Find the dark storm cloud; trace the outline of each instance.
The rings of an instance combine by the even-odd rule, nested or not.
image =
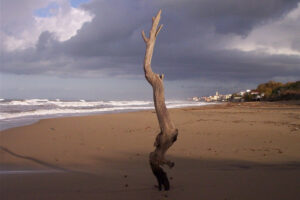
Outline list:
[[[299,56],[283,56],[275,55],[271,56],[265,54],[257,55],[257,53],[248,53],[237,51],[216,51],[212,52],[206,52],[196,57],[179,57],[172,62],[166,65],[172,66],[167,68],[167,75],[169,79],[175,80],[179,78],[182,79],[187,79],[206,78],[222,80],[237,80],[250,81],[256,80],[257,82],[267,80],[273,77],[284,75],[287,76],[293,76],[296,74],[300,74],[300,68],[299,66],[300,60]],[[154,67],[157,72],[164,63],[157,63],[157,68]],[[163,68],[159,71],[165,70]]]
[[[161,7],[163,10],[163,15],[161,23],[165,24],[164,33],[160,35],[160,43],[164,43],[169,44],[170,42],[181,43],[187,42],[192,38],[203,39],[203,49],[208,45],[202,35],[210,35],[213,28],[217,33],[226,34],[231,33],[244,35],[251,30],[254,26],[277,18],[282,16],[292,9],[296,7],[299,0],[290,1],[280,0],[267,0],[263,1],[259,0],[251,1],[226,0],[222,1],[216,0],[209,0],[199,1],[195,0],[179,1],[151,1],[151,3],[144,1],[134,1],[114,0],[112,1],[96,1],[83,7],[96,15],[92,23],[88,23],[79,31],[78,35],[65,43],[66,51],[79,56],[95,56],[108,54],[109,55],[134,55],[140,52],[143,43],[140,39],[140,33],[141,29],[148,30],[151,23],[151,18]]]
[[[1,56],[2,62],[1,71],[20,74],[35,74],[43,73],[64,75],[89,76],[139,76],[143,75],[142,64],[145,46],[140,34],[141,30],[148,32],[151,24],[151,18],[161,7],[163,11],[161,23],[165,25],[158,38],[153,60],[154,71],[166,74],[166,80],[180,80],[204,78],[214,80],[260,81],[279,76],[300,76],[300,56],[278,55],[273,55],[257,52],[244,52],[236,50],[229,50],[222,47],[231,36],[238,35],[246,37],[249,32],[259,25],[279,19],[296,7],[299,0],[255,0],[249,1],[227,0],[209,0],[199,1],[195,0],[177,1],[166,0],[162,1],[153,1],[114,0],[110,1],[94,1],[81,7],[95,15],[92,22],[84,24],[75,36],[64,42],[58,42],[52,33],[45,32],[41,34],[35,47],[20,51],[10,52],[4,52]],[[299,44],[294,44],[294,49],[299,49]]]
[[[165,3],[166,8],[170,7],[173,11],[178,12],[185,16],[196,24],[213,24],[217,32],[222,33],[233,33],[245,35],[256,25],[282,16],[297,6],[298,0],[253,0],[249,1],[237,0],[205,0],[201,1],[195,0],[189,0],[187,1],[177,1],[177,4],[172,1],[162,1],[170,3]]]

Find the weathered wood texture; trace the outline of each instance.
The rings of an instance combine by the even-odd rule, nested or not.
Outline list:
[[[146,45],[146,51],[144,61],[144,65],[145,79],[149,82],[153,89],[153,95],[155,108],[159,124],[161,131],[157,136],[154,145],[156,147],[154,151],[150,153],[149,159],[152,170],[158,181],[159,190],[161,190],[163,185],[165,190],[169,190],[169,182],[166,174],[161,167],[166,164],[171,168],[174,166],[174,163],[170,161],[165,159],[166,152],[172,145],[177,139],[178,131],[175,126],[171,119],[168,111],[165,104],[164,87],[163,82],[164,74],[160,75],[153,72],[151,66],[151,62],[156,39],[160,31],[163,26],[161,25],[158,27],[161,15],[161,9],[153,19],[152,17],[152,25],[149,36],[148,38],[142,30],[142,36]]]

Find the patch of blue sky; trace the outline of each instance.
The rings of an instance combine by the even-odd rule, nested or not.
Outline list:
[[[91,1],[89,0],[70,0],[70,5],[75,8],[78,8],[81,4],[86,3]]]
[[[50,2],[52,3],[49,3],[46,7],[37,9],[34,11],[34,15],[39,17],[43,17],[45,18],[50,17],[55,15],[59,7],[59,4],[55,2]]]

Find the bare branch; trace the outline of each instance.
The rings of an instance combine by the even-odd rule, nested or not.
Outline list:
[[[161,80],[165,79],[164,78],[164,74],[161,74],[160,77]]]
[[[159,33],[163,26],[164,25],[160,25],[155,35],[157,37]]]
[[[149,40],[150,39],[146,37],[144,30],[142,32],[143,41],[144,40],[146,44]]]
[[[142,32],[142,36],[146,44],[146,51],[144,61],[144,68],[145,76],[147,80],[151,85],[153,89],[154,104],[158,121],[161,131],[157,136],[154,144],[156,148],[155,147],[155,151],[151,152],[149,157],[150,163],[151,168],[158,181],[160,191],[162,189],[162,185],[164,186],[165,190],[169,190],[169,183],[167,175],[161,167],[163,165],[167,164],[170,168],[174,166],[174,163],[170,161],[165,159],[165,155],[167,151],[177,139],[178,131],[172,121],[169,113],[165,105],[164,86],[163,84],[164,74],[156,74],[152,71],[151,64],[155,43],[157,37],[163,25],[158,26],[160,19],[161,13],[161,9],[153,19],[152,17],[152,26],[149,35],[148,39],[143,30]]]

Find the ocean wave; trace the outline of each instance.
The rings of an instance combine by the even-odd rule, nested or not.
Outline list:
[[[46,99],[31,99],[29,100],[14,100],[5,102],[1,102],[0,105],[11,106],[32,106],[51,105],[55,105],[59,107],[85,107],[106,106],[131,106],[138,105],[136,106],[149,105],[153,103],[150,101],[87,101],[83,100],[75,101],[62,101],[59,99],[57,99],[53,101]]]
[[[111,107],[111,108],[91,109],[82,109],[78,110],[74,109],[50,109],[52,110],[44,109],[31,111],[15,113],[1,113],[0,120],[5,120],[18,118],[27,117],[28,117],[49,116],[63,114],[76,114],[93,113],[97,112],[100,113],[116,111],[127,110],[140,110],[151,109],[154,107]]]
[[[20,106],[25,105],[23,106],[30,105],[43,105],[49,102],[49,100],[47,99],[30,99],[26,100],[17,100],[7,101],[2,103],[2,101],[0,105],[22,105]]]
[[[24,100],[18,100],[0,101],[0,120],[6,120],[23,118],[30,117],[38,118],[41,117],[45,118],[45,116],[53,117],[58,116],[83,114],[94,113],[116,112],[120,111],[129,110],[137,110],[154,109],[154,105],[152,101],[140,101],[136,100],[130,101],[89,101],[85,100],[71,101],[65,101],[58,99],[53,100],[45,99],[28,99]],[[207,103],[202,102],[198,102],[178,100],[168,100],[165,105],[169,108],[176,108],[192,106],[197,106],[206,105]]]

